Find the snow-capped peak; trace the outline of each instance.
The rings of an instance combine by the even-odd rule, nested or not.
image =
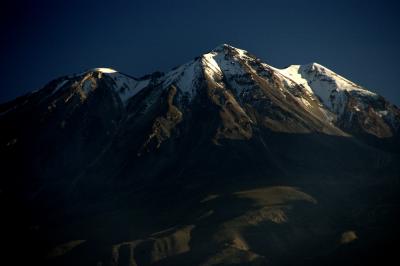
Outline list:
[[[220,44],[212,50],[193,60],[176,68],[173,69],[162,77],[161,81],[164,87],[167,87],[173,84],[183,93],[187,95],[191,99],[196,95],[197,84],[204,73],[214,78],[223,76],[240,75],[245,73],[238,62],[241,59],[249,60],[251,58],[247,56],[247,51],[237,48],[227,44]],[[230,53],[231,56],[226,56],[230,51],[234,53]]]
[[[212,53],[222,53],[220,52],[226,53],[226,51],[231,50],[235,51],[237,52],[239,56],[245,56],[246,53],[247,55],[247,51],[242,49],[238,48],[235,47],[225,43],[219,45],[209,52]]]
[[[91,69],[91,71],[105,73],[114,73],[119,72],[111,68],[107,68],[99,67],[100,68],[95,68]]]
[[[120,73],[114,69],[101,67],[99,68],[93,68],[90,72],[99,72],[98,78],[102,78],[102,74],[108,74],[107,76],[113,80],[113,87],[120,97],[120,98],[124,105],[127,104],[128,100],[130,99],[138,93],[143,89],[149,85],[151,79],[139,80],[135,79],[124,74]]]
[[[337,90],[354,91],[358,91],[359,93],[363,93],[372,95],[376,94],[365,89],[351,81],[337,74],[328,68],[317,63],[312,63],[310,64],[300,66],[300,70],[303,76],[312,76],[315,78],[319,77],[320,78],[325,78],[325,81],[333,83],[337,86]]]
[[[193,59],[185,64],[179,66],[164,74],[159,72],[137,79],[110,68],[102,67],[89,69],[82,73],[66,76],[53,81],[45,88],[51,92],[47,98],[51,97],[51,101],[55,103],[59,100],[67,102],[77,95],[82,102],[99,93],[107,92],[116,104],[125,106],[138,102],[130,99],[134,97],[143,98],[151,97],[150,103],[173,85],[177,90],[177,97],[173,100],[185,107],[202,101],[205,97],[195,97],[207,95],[220,104],[234,103],[236,111],[242,114],[247,113],[239,104],[254,104],[263,109],[264,114],[270,114],[274,117],[278,109],[293,111],[298,110],[313,117],[311,127],[319,121],[331,132],[330,128],[336,124],[352,126],[356,118],[362,127],[370,127],[372,119],[382,119],[381,124],[386,126],[386,121],[390,121],[389,126],[397,132],[400,122],[397,109],[388,104],[382,97],[363,88],[317,63],[312,63],[304,65],[292,65],[283,69],[274,68],[246,51],[227,44],[221,44],[212,50]],[[390,130],[383,128],[377,128],[382,131],[372,133],[378,136],[389,136]],[[290,126],[283,124],[287,122],[278,122],[287,130],[292,130]],[[282,112],[277,117],[283,121],[286,113]],[[299,124],[299,130],[310,130]]]
[[[190,102],[195,96],[205,75],[209,77],[218,85],[224,86],[224,80],[229,83],[228,86],[237,96],[250,91],[255,87],[252,75],[258,75],[272,71],[291,87],[301,86],[307,95],[295,94],[300,103],[304,103],[307,108],[311,106],[310,101],[318,102],[322,111],[331,117],[332,113],[341,116],[344,112],[350,96],[358,99],[357,109],[365,109],[364,98],[376,97],[377,95],[359,86],[318,63],[313,63],[302,65],[292,65],[284,69],[278,69],[261,62],[245,50],[223,43],[203,55],[173,69],[164,75],[160,76],[154,84],[160,84],[164,88],[174,85]],[[97,79],[104,79],[112,82],[112,86],[119,95],[124,104],[150,84],[151,78],[138,80],[118,72],[112,68],[98,67],[83,73]],[[86,85],[92,81],[88,79],[83,91],[87,94],[91,92],[91,86]],[[57,86],[56,91],[68,83],[64,81]],[[278,87],[282,91],[285,96],[284,87]],[[268,79],[268,74],[262,77]]]
[[[150,84],[151,77],[144,79],[139,79],[139,80],[119,72],[113,69],[100,67],[101,68],[93,68],[81,73],[70,76],[64,77],[58,80],[57,84],[52,91],[52,95],[69,88],[69,87],[73,86],[78,89],[76,90],[82,99],[86,99],[100,84],[106,84],[106,86],[116,92],[125,106],[130,99]]]
[[[307,91],[307,92],[316,96],[321,100],[322,104],[328,108],[331,111],[337,114],[342,114],[347,100],[347,94],[352,94],[359,97],[376,97],[376,94],[365,89],[332,71],[326,67],[316,63],[309,63],[311,64],[299,65],[292,65],[284,69],[274,69],[292,82],[303,86]]]

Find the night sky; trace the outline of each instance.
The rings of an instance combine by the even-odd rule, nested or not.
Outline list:
[[[137,77],[156,71],[166,71],[212,49],[222,43],[227,43],[255,54],[265,62],[276,67],[317,62],[361,85],[384,96],[394,103],[400,106],[400,91],[398,86],[400,75],[400,18],[398,14],[400,5],[393,1],[304,1],[233,1],[204,0],[198,1],[124,1],[120,0],[106,1],[69,1],[14,0],[7,3],[3,0],[0,5],[0,28],[1,32],[0,69],[1,76],[0,103],[25,93],[40,88],[56,77],[79,72],[94,67],[110,67]]]

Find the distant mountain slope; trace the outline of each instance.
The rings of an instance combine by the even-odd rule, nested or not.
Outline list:
[[[3,232],[10,251],[32,253],[32,260],[51,265],[291,265],[326,265],[329,261],[352,266],[360,253],[376,249],[376,256],[386,253],[375,243],[389,243],[399,233],[393,223],[397,214],[400,165],[399,127],[400,113],[398,108],[380,96],[361,87],[318,64],[294,65],[284,69],[275,69],[244,50],[224,44],[166,73],[157,72],[138,79],[108,68],[95,68],[82,73],[57,78],[41,89],[0,106],[0,168],[2,172],[0,198],[6,217]],[[32,248],[27,251],[18,241],[25,237]],[[16,265],[24,257],[13,256]]]

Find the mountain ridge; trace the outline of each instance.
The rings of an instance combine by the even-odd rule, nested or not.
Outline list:
[[[211,51],[163,74],[157,72],[137,79],[108,68],[97,68],[53,80],[40,90],[0,106],[0,167],[3,177],[0,181],[0,203],[4,208],[6,225],[1,227],[9,255],[16,265],[31,260],[47,265],[291,265],[354,264],[364,253],[363,262],[372,262],[375,255],[385,255],[389,251],[380,249],[400,235],[396,224],[400,167],[399,122],[399,109],[375,93],[366,93],[354,84],[317,65],[279,70],[270,66],[243,50],[226,45],[221,45]],[[21,249],[31,256],[20,256]],[[20,239],[28,239],[22,248]],[[322,89],[329,93],[317,95]]]
[[[59,89],[66,86],[68,79],[82,77],[81,86],[78,92],[83,100],[96,85],[96,79],[100,80],[103,75],[112,79],[113,83],[108,87],[113,87],[124,104],[152,83],[160,83],[165,89],[174,83],[179,93],[185,95],[189,101],[195,96],[197,90],[195,82],[205,73],[209,75],[219,75],[223,78],[229,78],[234,80],[229,84],[236,93],[243,93],[243,89],[248,90],[259,81],[252,82],[254,73],[263,79],[268,79],[268,75],[284,83],[289,88],[282,90],[283,98],[288,90],[305,109],[315,109],[310,111],[318,116],[323,116],[332,122],[338,120],[335,126],[351,134],[352,127],[349,125],[354,117],[362,120],[357,131],[378,137],[391,137],[397,134],[400,123],[398,108],[391,104],[382,97],[361,87],[342,77],[327,68],[315,63],[303,65],[292,65],[285,69],[277,69],[266,64],[244,50],[236,48],[227,44],[221,44],[209,52],[164,74],[150,74],[138,79],[109,68],[95,68],[79,74],[58,78],[57,84],[52,93],[56,93]],[[371,130],[363,125],[371,116],[377,121],[380,128]],[[365,101],[381,102],[371,109],[371,104]],[[237,82],[247,82],[247,88],[242,84],[238,86]],[[348,117],[343,119],[344,108]],[[311,105],[320,105],[316,109]],[[241,75],[241,80],[235,78]],[[301,86],[300,90],[295,86]],[[279,85],[281,89],[284,85]],[[53,80],[47,87],[54,82]]]

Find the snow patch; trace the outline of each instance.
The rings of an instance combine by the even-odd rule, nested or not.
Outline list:
[[[117,79],[117,90],[122,102],[126,104],[129,99],[133,97],[137,94],[143,89],[149,85],[151,79],[139,81],[134,82],[130,81],[128,82],[123,82],[119,79]]]
[[[115,73],[111,75],[106,75],[109,77],[113,80],[114,84],[114,89],[118,94],[120,98],[124,105],[126,105],[129,99],[130,99],[140,92],[143,89],[149,85],[151,80],[150,78],[145,80],[137,80],[123,74],[117,73]]]
[[[196,82],[200,74],[201,67],[198,60],[191,60],[191,61],[167,73],[163,78],[163,87],[168,87],[172,85],[172,84],[176,86],[179,90],[181,92],[188,95],[192,99],[196,92]]]
[[[321,103],[331,111],[337,114],[341,115],[344,111],[348,98],[349,93],[358,97],[375,97],[376,94],[365,89],[337,74],[327,68],[316,63],[305,65],[293,65],[283,69],[275,69],[276,71],[289,80],[289,83],[298,84],[304,87],[308,93],[315,96],[320,99]]]
[[[117,73],[117,71],[113,69],[109,68],[105,68],[99,67],[101,68],[94,68],[90,70],[92,71],[104,73]]]
[[[249,58],[245,55],[246,51],[240,49],[234,48],[238,53],[238,55],[232,57],[228,57],[223,53],[212,53],[212,58],[215,63],[219,68],[219,73],[225,77],[225,79],[231,88],[239,95],[253,88],[254,84],[251,75],[244,70],[243,66]],[[251,71],[252,69],[248,66]]]
[[[292,65],[287,68],[283,69],[279,69],[271,67],[273,69],[282,75],[287,79],[289,80],[289,84],[287,85],[292,85],[297,84],[303,86],[309,94],[313,94],[313,89],[309,86],[307,78],[306,80],[302,75],[301,75],[299,70],[301,66],[299,65]]]
[[[113,90],[118,94],[123,104],[126,105],[129,99],[133,97],[150,84],[151,78],[144,80],[137,80],[133,78],[126,75],[120,73],[112,69],[108,68],[95,68],[88,72],[86,72],[81,83],[81,91],[87,96],[94,87],[94,82],[93,78],[98,79],[102,79],[107,77],[107,83],[111,79],[112,83],[111,85]],[[90,72],[95,71],[99,72],[99,75],[94,75]]]
[[[213,52],[212,53],[204,54],[203,57],[202,61],[204,65],[205,69],[205,71],[208,75],[212,77],[214,74],[221,75],[222,77],[222,72],[218,64],[215,60],[214,57],[219,53]]]

